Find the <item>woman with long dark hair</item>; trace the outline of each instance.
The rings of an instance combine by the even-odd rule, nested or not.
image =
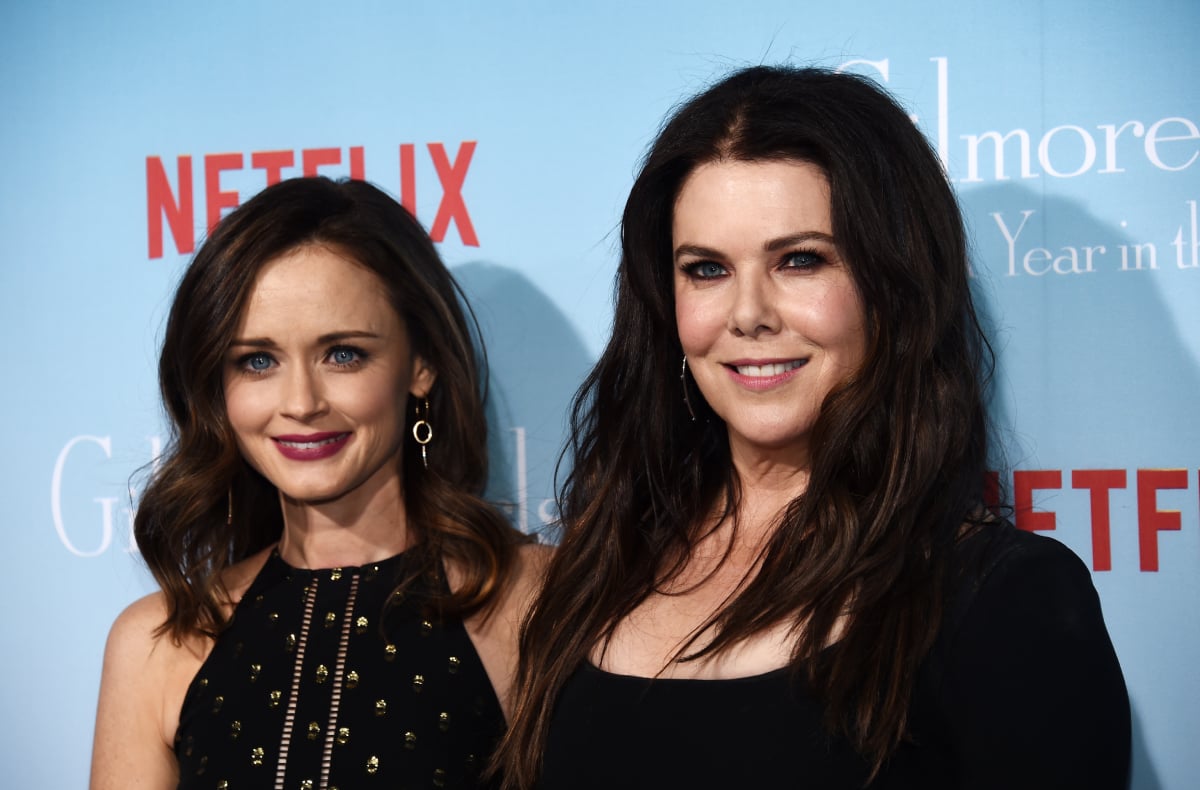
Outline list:
[[[754,67],[735,73],[678,108],[652,145],[625,206],[613,336],[574,404],[571,468],[562,497],[563,539],[523,633],[515,719],[503,747],[511,788],[732,787],[1119,788],[1127,781],[1130,731],[1127,695],[1087,569],[1053,540],[1018,532],[984,504],[989,439],[983,391],[992,364],[970,294],[967,246],[958,204],[937,157],[904,112],[885,92],[864,78],[817,69]]]
[[[224,218],[194,257],[178,288],[167,324],[158,373],[173,436],[139,503],[134,528],[138,546],[162,590],[132,605],[116,621],[106,650],[92,767],[92,787],[196,788],[417,786],[476,787],[503,726],[515,656],[515,629],[541,556],[481,497],[486,474],[486,432],[479,364],[457,286],[421,226],[397,202],[368,183],[305,177],[270,186]]]

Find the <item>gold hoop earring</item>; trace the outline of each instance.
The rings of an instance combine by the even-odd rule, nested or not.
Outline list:
[[[686,355],[683,355],[680,378],[683,394],[683,399],[692,422],[696,422],[696,416],[689,398],[688,386],[686,378],[687,370],[687,360]]]
[[[427,470],[428,466],[427,452],[426,447],[432,439],[433,431],[428,419],[429,413],[429,404],[427,399],[424,399],[425,417],[421,417],[420,406],[414,407],[414,411],[417,418],[413,425],[412,432],[414,439],[420,446],[423,465]]]

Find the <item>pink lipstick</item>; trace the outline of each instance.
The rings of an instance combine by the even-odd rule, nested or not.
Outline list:
[[[336,454],[346,445],[352,434],[351,432],[324,432],[306,435],[284,435],[272,437],[281,454],[288,459],[302,461],[312,461],[327,458]]]
[[[725,366],[734,382],[750,390],[763,391],[776,387],[793,378],[806,363],[808,359],[789,359],[787,360],[739,360],[726,364]]]

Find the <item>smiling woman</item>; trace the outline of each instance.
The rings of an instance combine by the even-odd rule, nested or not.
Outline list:
[[[676,269],[674,284],[676,324],[685,361],[710,407],[726,423],[732,456],[742,458],[755,446],[796,455],[790,462],[798,468],[807,466],[808,438],[826,396],[860,367],[865,353],[865,316],[854,282],[832,235],[828,182],[821,169],[809,163],[789,161],[719,161],[700,165],[685,179],[676,202],[672,231]]]
[[[175,436],[139,503],[135,528],[138,546],[163,590],[131,605],[113,626],[106,652],[92,764],[92,788],[359,787],[368,777],[384,786],[478,787],[489,754],[503,729],[519,621],[542,555],[480,498],[486,474],[486,434],[478,365],[456,285],[420,225],[395,201],[369,184],[312,178],[285,181],[267,189],[223,219],[187,269],[174,299],[160,361],[160,383]]]
[[[1086,567],[1059,543],[1016,530],[983,505],[988,439],[983,393],[991,358],[972,304],[963,220],[940,161],[900,107],[879,87],[859,77],[820,70],[756,67],[736,73],[681,106],[653,143],[625,205],[613,336],[575,402],[572,469],[562,494],[563,539],[522,636],[516,714],[502,749],[511,787],[550,790],[753,787],[1043,789],[1124,789],[1129,759],[1129,711],[1124,684]]]

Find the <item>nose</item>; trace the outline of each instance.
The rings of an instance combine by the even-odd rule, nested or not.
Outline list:
[[[778,296],[768,277],[749,276],[744,275],[735,279],[733,299],[729,317],[729,329],[735,335],[752,337],[777,332],[780,328],[779,314],[776,302]]]
[[[306,365],[293,365],[285,377],[284,390],[281,394],[281,414],[299,421],[307,421],[324,413],[328,409],[320,376]]]

